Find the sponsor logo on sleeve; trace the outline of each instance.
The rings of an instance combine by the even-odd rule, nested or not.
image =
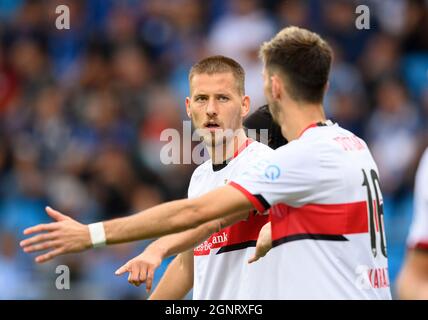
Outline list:
[[[266,178],[272,181],[274,181],[278,179],[280,175],[280,168],[276,165],[268,165],[265,170],[265,174],[264,174]]]

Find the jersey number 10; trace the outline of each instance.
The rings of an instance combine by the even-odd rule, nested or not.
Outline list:
[[[376,230],[378,230],[380,235],[380,250],[383,256],[387,257],[386,241],[385,236],[384,225],[384,221],[383,202],[381,202],[381,194],[379,186],[379,178],[377,173],[374,169],[370,170],[370,177],[368,175],[364,169],[362,170],[364,177],[363,186],[366,186],[367,190],[367,200],[369,215],[369,221],[370,237],[372,253],[376,258],[378,251],[377,244],[376,237],[377,239],[377,234]],[[372,192],[371,187],[369,181],[371,177],[372,183],[374,190],[375,199],[373,202]]]

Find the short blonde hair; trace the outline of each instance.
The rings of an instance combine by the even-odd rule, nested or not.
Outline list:
[[[208,74],[210,75],[218,73],[222,73],[231,72],[235,78],[239,94],[244,95],[245,93],[245,72],[242,66],[236,61],[232,59],[225,56],[220,55],[216,55],[205,58],[194,64],[190,70],[189,75],[189,84],[195,74]]]

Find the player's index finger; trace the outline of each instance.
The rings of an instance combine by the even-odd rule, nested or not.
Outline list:
[[[248,260],[249,265],[250,264],[258,260],[258,257],[254,256]]]
[[[28,228],[23,231],[24,235],[28,235],[33,233],[45,231],[51,231],[55,230],[57,225],[54,223],[50,223],[48,224],[41,224],[31,227]]]
[[[121,266],[119,269],[118,268],[115,272],[116,275],[121,275],[126,272],[128,271],[126,270],[128,270],[126,265]]]

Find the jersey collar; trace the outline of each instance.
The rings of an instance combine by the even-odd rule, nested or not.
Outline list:
[[[308,126],[302,131],[298,137],[299,138],[308,130],[315,127],[329,126],[333,124],[334,123],[330,120],[326,120],[325,122],[321,122],[313,123]]]
[[[237,149],[232,157],[224,161],[223,163],[219,164],[212,164],[213,171],[219,171],[227,166],[227,165],[230,161],[234,159],[249,145],[253,142],[254,142],[254,140],[250,138],[247,138],[245,142]]]

